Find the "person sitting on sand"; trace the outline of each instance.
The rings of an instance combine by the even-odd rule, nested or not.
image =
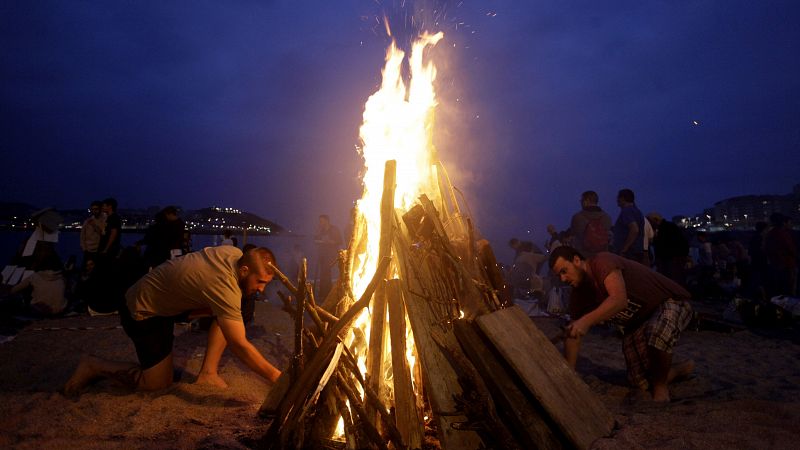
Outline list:
[[[573,247],[561,246],[552,251],[549,261],[550,268],[560,279],[573,287],[568,310],[573,320],[565,329],[564,355],[570,367],[575,368],[582,337],[597,323],[608,321],[621,327],[624,333],[623,348],[629,380],[633,386],[650,391],[654,401],[670,401],[668,383],[678,378],[687,376],[694,370],[694,364],[691,360],[672,366],[672,349],[676,344],[681,331],[690,323],[692,310],[689,304],[690,294],[677,283],[639,263],[604,251],[588,261]]]
[[[274,384],[281,372],[270,364],[246,338],[241,308],[242,298],[262,291],[273,278],[273,273],[266,264],[275,262],[274,254],[264,247],[247,250],[246,254],[232,245],[206,248],[160,265],[136,282],[126,293],[126,303],[119,312],[123,328],[134,344],[140,364],[111,361],[88,355],[83,357],[76,370],[64,387],[65,394],[74,394],[96,378],[110,378],[138,390],[151,391],[167,387],[173,382],[173,326],[176,321],[186,320],[187,315],[209,310],[215,319],[209,330],[207,350],[196,382],[227,388],[226,382],[218,375],[218,367],[224,349],[229,345],[234,354],[257,374]]]

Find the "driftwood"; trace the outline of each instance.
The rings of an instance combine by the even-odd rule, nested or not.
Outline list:
[[[476,320],[480,328],[489,340],[522,380],[523,384],[542,406],[558,428],[575,448],[588,449],[593,441],[610,434],[614,425],[614,418],[589,388],[566,363],[564,359],[546,336],[535,326],[527,315],[515,305],[480,317]]]
[[[437,423],[440,441],[443,448],[458,449],[476,449],[482,446],[480,437],[472,430],[457,430],[452,425],[468,420],[458,408],[453,396],[463,393],[458,381],[457,373],[432,339],[431,330],[442,325],[432,311],[434,300],[426,295],[428,291],[424,278],[428,275],[422,272],[423,265],[409,251],[411,245],[407,242],[403,233],[397,233],[395,249],[404,289],[408,295],[405,297],[408,314],[414,337],[426,393],[431,405],[433,417]]]
[[[509,374],[501,358],[497,357],[493,348],[485,342],[475,324],[461,319],[455,325],[454,330],[459,342],[491,393],[497,410],[502,417],[501,421],[506,424],[524,448],[533,448],[558,450],[563,447],[561,439],[546,414],[538,404],[530,398],[524,387],[517,386],[513,374]]]
[[[402,295],[402,287],[399,279],[388,280],[386,288],[389,316],[390,341],[392,350],[391,355],[397,426],[401,433],[404,440],[411,449],[422,448],[422,437],[424,433],[422,421],[417,407],[411,379],[410,367],[406,358],[406,312]]]

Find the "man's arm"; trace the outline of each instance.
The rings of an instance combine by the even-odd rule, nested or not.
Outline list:
[[[633,221],[628,224],[628,234],[622,249],[620,251],[621,254],[627,253],[630,248],[636,240],[639,235],[639,231],[638,222]]]
[[[624,280],[619,269],[611,271],[604,281],[604,285],[609,295],[598,307],[567,326],[567,337],[571,338],[580,337],[586,334],[591,326],[603,321],[607,320],[626,308],[628,303],[627,294]]]
[[[217,322],[230,349],[238,358],[254,371],[272,383],[276,382],[281,372],[266,360],[261,354],[246,338],[244,323],[240,320],[217,318]]]

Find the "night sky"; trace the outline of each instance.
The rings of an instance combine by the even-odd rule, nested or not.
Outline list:
[[[174,204],[191,209],[214,205],[232,206],[257,213],[300,233],[311,232],[318,214],[327,213],[344,229],[354,200],[360,196],[358,134],[364,102],[377,89],[388,39],[379,18],[388,13],[394,32],[404,40],[423,28],[446,33],[433,55],[439,74],[435,143],[454,183],[464,192],[477,225],[501,253],[512,235],[544,242],[547,223],[565,228],[583,190],[594,189],[600,194],[601,206],[616,218],[616,190],[631,187],[642,210],[671,215],[696,213],[722,199],[742,194],[787,193],[800,178],[800,1],[713,1],[410,1],[334,1],[4,2],[0,9],[0,200],[66,208],[84,207],[90,200],[115,195],[122,208]]]

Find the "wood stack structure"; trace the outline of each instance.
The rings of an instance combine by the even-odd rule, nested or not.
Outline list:
[[[336,287],[320,305],[316,302],[304,267],[296,283],[275,271],[292,295],[283,302],[295,318],[295,351],[290,368],[284,372],[261,406],[260,415],[271,420],[260,444],[267,448],[348,448],[411,449],[422,448],[469,449],[588,448],[595,439],[611,434],[615,420],[588,387],[566,364],[559,352],[522,310],[510,304],[504,295],[505,285],[489,244],[476,239],[471,221],[461,215],[455,192],[444,174],[440,179],[438,196],[420,195],[419,202],[406,212],[394,208],[395,161],[386,162],[382,199],[379,264],[367,288],[356,300],[350,286],[354,261],[367,238],[362,217],[355,217],[351,242],[339,259],[340,276]],[[367,306],[371,314],[371,329],[368,339],[352,324]],[[411,367],[407,358],[407,327],[412,331],[416,363]],[[358,366],[355,354],[366,351],[366,377]],[[340,419],[344,425],[343,437],[332,439]],[[353,332],[355,339],[344,339]]]

